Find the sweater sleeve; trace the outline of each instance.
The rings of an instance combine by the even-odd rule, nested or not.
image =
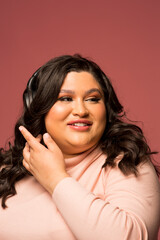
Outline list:
[[[160,200],[160,195],[159,184],[153,168],[150,166],[140,168],[140,176],[138,177],[131,175],[127,177],[122,174],[118,168],[111,170],[109,175],[105,178],[104,174],[105,193],[104,199],[100,198],[87,190],[82,186],[77,181],[70,177],[63,179],[56,187],[52,197],[58,209],[73,233],[78,240],[95,240],[99,239],[104,240],[111,240],[115,239],[124,240],[156,240],[159,222]]]

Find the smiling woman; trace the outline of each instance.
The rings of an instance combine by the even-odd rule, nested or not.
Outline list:
[[[146,142],[141,128],[126,121],[123,109],[109,80],[97,64],[78,55],[64,55],[51,60],[37,70],[29,80],[23,95],[24,105],[24,112],[15,127],[15,138],[14,145],[7,150],[1,149],[0,156],[0,195],[1,199],[0,218],[0,239],[10,240],[14,239],[18,240],[59,239],[72,240],[77,239],[84,240],[111,240],[116,239],[125,240],[146,239],[155,240],[157,236],[160,218],[159,214],[160,208],[160,189],[157,175],[151,160],[152,153]],[[25,223],[21,220],[25,218]]]
[[[85,151],[89,149],[98,143],[103,134],[106,124],[106,112],[103,93],[101,87],[93,76],[90,73],[82,71],[84,72],[72,72],[68,73],[61,88],[58,98],[57,102],[54,104],[45,117],[45,125],[47,131],[61,149],[63,153],[65,158],[69,157],[75,154],[78,154]]]

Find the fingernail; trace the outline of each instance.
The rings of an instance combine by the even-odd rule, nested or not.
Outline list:
[[[22,131],[23,127],[21,126],[20,125],[19,130]]]
[[[44,136],[47,140],[48,139],[50,138],[50,135],[47,133],[45,133]]]

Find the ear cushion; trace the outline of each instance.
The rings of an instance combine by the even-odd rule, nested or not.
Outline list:
[[[27,84],[27,86],[24,92],[23,97],[24,102],[26,107],[29,108],[32,102],[34,97],[35,97],[37,90],[37,83],[38,79],[37,75],[39,72],[39,70],[40,68],[32,75]]]

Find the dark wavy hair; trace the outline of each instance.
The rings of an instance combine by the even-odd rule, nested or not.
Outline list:
[[[25,140],[19,130],[20,125],[25,126],[35,137],[39,134],[44,134],[46,131],[44,121],[44,117],[57,100],[59,93],[61,87],[67,74],[72,71],[78,72],[85,71],[91,73],[100,85],[103,91],[105,97],[105,101],[107,124],[103,135],[100,141],[100,145],[102,149],[108,156],[105,163],[102,167],[109,165],[113,167],[115,166],[115,159],[122,151],[124,155],[118,166],[125,175],[133,174],[137,175],[138,173],[137,166],[142,162],[150,160],[152,152],[147,144],[141,129],[137,126],[124,120],[125,116],[123,108],[118,99],[110,81],[108,78],[96,63],[77,54],[74,55],[65,55],[51,59],[37,71],[34,77],[34,94],[33,99],[30,104],[27,103],[26,96],[31,90],[27,87],[24,92],[23,97],[24,107],[22,115],[15,125],[15,137],[13,145],[9,144],[9,149],[5,150],[1,147],[0,152],[0,198],[2,198],[2,207],[6,209],[6,200],[10,197],[16,194],[15,184],[30,173],[23,167],[22,162],[23,157],[22,152],[25,145]]]

